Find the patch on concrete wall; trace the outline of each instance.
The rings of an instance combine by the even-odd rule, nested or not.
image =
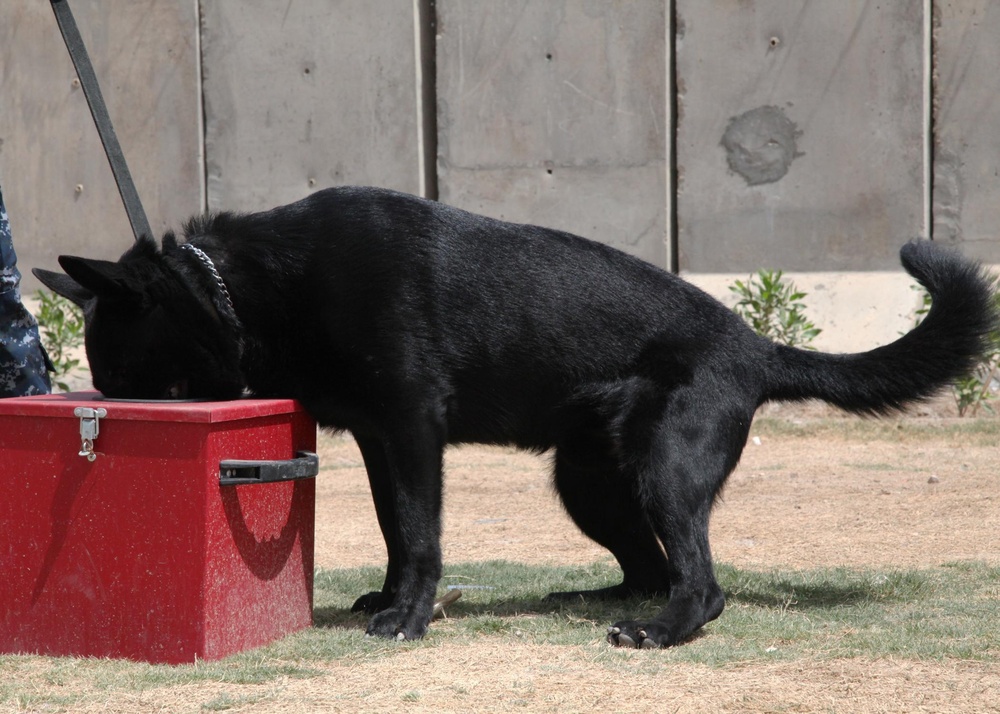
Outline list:
[[[763,106],[746,112],[731,119],[720,142],[726,150],[728,164],[731,170],[743,177],[750,186],[776,182],[786,174],[793,160],[801,155],[796,148],[796,139],[802,133],[779,107]]]

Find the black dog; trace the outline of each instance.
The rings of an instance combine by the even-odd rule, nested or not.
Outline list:
[[[184,246],[167,233],[160,251],[152,239],[142,239],[116,263],[63,256],[58,260],[67,274],[34,271],[46,285],[85,308],[86,346],[95,386],[107,396],[135,398],[193,397],[236,398],[247,390],[261,397],[296,398],[325,427],[350,430],[361,448],[389,557],[384,589],[361,597],[354,607],[373,613],[367,632],[388,638],[420,638],[427,630],[442,565],[439,545],[443,449],[452,442],[509,444],[537,451],[554,449],[555,482],[566,509],[584,533],[614,553],[623,571],[622,584],[594,594],[608,598],[653,593],[668,598],[665,608],[650,622],[617,622],[608,633],[613,644],[644,647],[676,645],[722,612],[725,598],[715,579],[708,539],[709,514],[715,497],[740,457],[756,409],[766,401],[818,398],[857,413],[883,413],[928,396],[975,365],[994,322],[989,281],[980,268],[928,242],[910,242],[900,251],[904,267],[933,294],[933,308],[920,326],[890,345],[852,356],[790,349],[758,337],[728,308],[675,276],[606,246],[555,230],[505,223],[399,193],[354,187],[320,191],[297,203],[253,215],[223,213],[189,222]]]

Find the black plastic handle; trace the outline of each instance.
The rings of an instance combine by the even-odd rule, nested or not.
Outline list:
[[[220,486],[232,486],[313,478],[319,473],[319,460],[316,452],[298,451],[295,459],[270,461],[242,460],[225,460],[220,462]]]

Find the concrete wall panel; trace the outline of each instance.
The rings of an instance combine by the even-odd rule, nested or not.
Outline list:
[[[57,254],[68,253],[114,258],[131,245],[133,237],[98,136],[49,3],[45,2],[4,2],[0,9],[0,174],[23,278],[22,291],[29,294],[38,287],[28,268],[37,266],[55,268]],[[197,14],[195,1],[165,2],[147,0],[73,0],[72,9],[95,68],[108,109],[154,232],[161,232],[200,210],[202,193],[200,106],[198,95]]]
[[[678,87],[677,157],[679,180],[677,212],[680,268],[696,272],[747,271],[763,266],[788,270],[870,270],[896,267],[898,247],[908,238],[925,233],[923,19],[922,2],[809,2],[805,0],[762,0],[734,3],[677,0],[676,62]]]
[[[1000,4],[990,0],[971,0],[953,3],[939,0],[935,2],[934,25],[935,69],[933,226],[935,239],[960,246],[963,252],[988,262],[1000,263],[1000,141],[997,136],[1000,125],[1000,47]]]
[[[299,199],[313,190],[337,184],[373,184],[419,194],[421,188],[418,161],[420,131],[418,122],[415,59],[414,4],[412,0],[300,0],[294,3],[278,3],[267,0],[220,0],[202,3],[208,202],[212,209],[257,210]]]
[[[655,0],[603,2],[588,0],[555,0],[544,2],[513,0],[484,3],[438,0],[437,57],[439,190],[441,201],[512,220],[542,224],[570,231],[620,247],[664,267],[666,263],[666,120],[665,2]]]

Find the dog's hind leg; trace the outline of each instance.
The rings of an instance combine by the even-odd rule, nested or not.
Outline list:
[[[373,614],[389,607],[398,588],[399,576],[399,543],[398,522],[389,466],[386,458],[385,447],[379,439],[359,435],[355,435],[355,439],[361,451],[368,477],[378,522],[386,545],[388,561],[385,580],[381,590],[368,593],[359,597],[352,607],[352,612],[362,612]]]
[[[735,464],[745,442],[752,413],[738,417],[721,409],[681,410],[668,408],[668,413],[655,431],[647,457],[637,467],[647,496],[643,499],[647,516],[667,552],[670,594],[666,607],[650,621],[618,621],[609,630],[608,640],[615,645],[641,647],[664,647],[680,644],[705,624],[719,616],[724,609],[725,597],[715,578],[709,543],[709,515],[715,496]]]
[[[555,458],[555,483],[565,508],[574,521],[587,536],[610,551],[614,555],[623,571],[623,581],[618,585],[596,590],[551,593],[548,597],[556,599],[597,598],[608,599],[667,594],[669,590],[667,560],[650,522],[645,518],[636,494],[635,483],[624,476],[615,457],[607,449],[595,448],[595,440],[583,439],[557,446]]]

